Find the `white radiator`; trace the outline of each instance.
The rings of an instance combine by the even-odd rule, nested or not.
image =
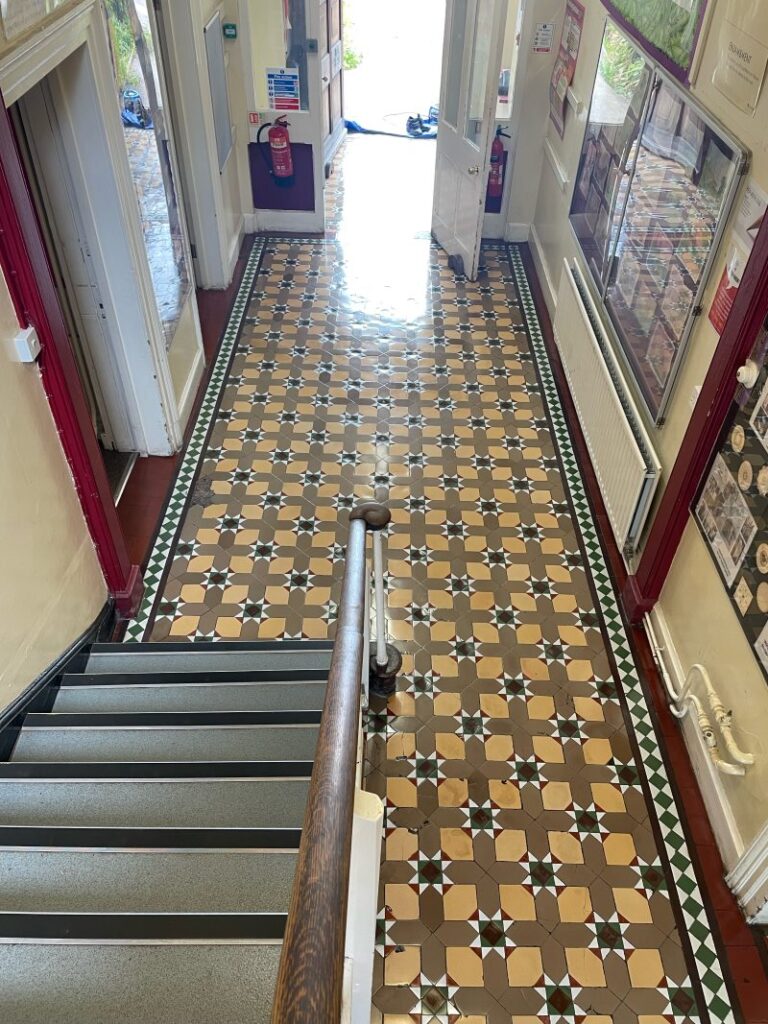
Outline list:
[[[619,367],[611,354],[595,311],[584,304],[589,301],[586,289],[578,270],[565,260],[559,290],[554,326],[555,338],[609,518],[619,547],[628,557],[636,550],[659,480],[661,467]]]

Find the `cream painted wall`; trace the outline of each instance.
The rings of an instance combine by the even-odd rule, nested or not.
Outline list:
[[[18,326],[4,279],[0,276],[0,451],[0,548],[2,552],[3,582],[0,591],[0,709],[6,706],[92,624],[107,598],[107,591],[36,367],[16,362],[13,342]]]
[[[704,663],[728,707],[733,709],[736,739],[757,755],[757,763],[744,778],[718,776],[719,784],[704,772],[698,773],[710,802],[722,805],[712,817],[728,867],[768,820],[768,688],[713,565],[712,560],[694,525],[690,522],[657,609],[661,622],[665,625],[683,678],[693,663]],[[563,190],[549,161],[529,156],[527,178],[536,164],[541,172],[535,175],[536,198],[531,235],[542,279],[556,294],[563,259],[577,256],[567,217],[599,52],[606,13],[600,0],[585,0],[586,18],[573,89],[586,103],[580,118],[569,108],[563,141],[550,124],[543,131],[568,180]],[[764,91],[754,118],[735,109],[711,84],[718,53],[720,27],[733,0],[716,3],[708,35],[700,44],[700,61],[692,92],[700,103],[723,122],[752,153],[751,177],[768,192],[768,89]],[[691,396],[695,387],[702,384],[718,339],[705,314],[696,326],[663,427],[652,432],[665,476],[673,465],[692,412]],[[726,231],[703,305],[707,311],[725,263],[730,232]],[[511,203],[509,221],[516,222],[529,201],[530,182],[519,183],[519,198]],[[541,78],[530,74],[525,88],[544,90]],[[691,751],[695,762],[708,764],[699,751]],[[527,108],[543,102],[540,95],[523,104]],[[688,730],[689,744],[698,742],[694,731]],[[557,16],[562,20],[562,2]]]

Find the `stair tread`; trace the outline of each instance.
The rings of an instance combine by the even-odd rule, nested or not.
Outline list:
[[[145,683],[142,677],[137,677],[131,684],[106,682],[88,684],[62,685],[57,694],[53,708],[53,713],[176,711],[196,712],[207,711],[235,711],[322,710],[326,687],[325,681],[257,682],[244,681],[194,682],[189,681]],[[110,677],[98,677],[104,681]]]
[[[60,1024],[102,1024],[106,1021],[129,1021],[133,1024],[223,1024],[269,1024],[281,944],[263,943],[200,945],[62,945],[17,943],[13,945],[0,945],[0,998],[4,1024],[38,1024],[45,1019]]]
[[[246,912],[250,913],[287,912],[297,856],[295,851],[182,851],[122,852],[62,850],[52,851],[18,851],[0,850],[0,911],[35,912]]]
[[[189,781],[112,781],[54,782],[24,781],[0,782],[0,825],[25,825],[171,827],[291,827],[302,827],[309,781],[305,779],[207,780]]]
[[[160,727],[142,728],[78,727],[23,729],[13,750],[11,761],[154,761],[313,760],[318,732],[318,725],[272,726],[246,726],[239,727]]]

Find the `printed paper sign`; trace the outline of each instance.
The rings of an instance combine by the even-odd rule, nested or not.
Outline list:
[[[534,34],[532,49],[534,53],[549,53],[552,49],[555,27],[555,23],[551,22],[537,23]]]
[[[768,47],[729,21],[725,21],[721,30],[719,60],[713,76],[713,83],[717,89],[741,110],[751,114],[755,112],[768,65]]]
[[[266,68],[268,98],[270,109],[275,110],[289,110],[296,111],[301,109],[299,74],[298,69],[288,68],[289,69]]]
[[[768,195],[751,180],[745,187],[734,224],[735,243],[731,249],[727,265],[722,274],[709,314],[710,321],[720,335],[723,332],[727,318],[732,308],[746,263],[768,207]]]
[[[745,248],[750,252],[756,238],[768,205],[768,195],[751,180],[745,187],[738,211],[734,227],[736,236]]]
[[[722,334],[736,297],[748,256],[746,252],[738,245],[733,245],[731,251],[730,256],[727,264],[723,271],[718,287],[709,312],[709,319],[718,334]]]
[[[575,71],[584,19],[585,10],[579,0],[567,0],[565,18],[562,31],[559,50],[550,82],[550,117],[556,127],[561,138],[564,136],[566,95]]]

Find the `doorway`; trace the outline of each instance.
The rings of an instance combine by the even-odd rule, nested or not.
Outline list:
[[[132,439],[125,397],[112,356],[116,346],[116,327],[106,296],[107,272],[97,240],[87,226],[87,214],[83,208],[83,193],[78,187],[72,165],[75,157],[68,139],[65,117],[58,114],[67,108],[57,69],[30,88],[9,110],[26,173],[79,376],[115,504],[119,501],[138,455]]]

